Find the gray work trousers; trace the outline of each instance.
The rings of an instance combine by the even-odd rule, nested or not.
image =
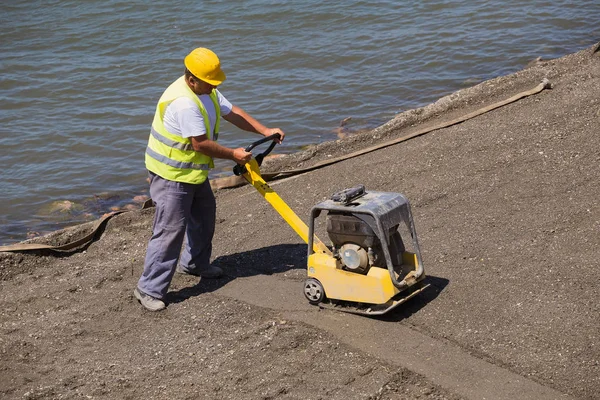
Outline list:
[[[160,299],[165,297],[177,266],[178,261],[183,269],[188,271],[201,270],[209,266],[212,248],[212,242],[215,226],[216,202],[208,178],[203,184],[190,184],[167,180],[150,172],[150,194],[155,204],[155,215],[153,225],[152,236],[148,245],[143,272],[138,284],[138,289],[151,296]]]

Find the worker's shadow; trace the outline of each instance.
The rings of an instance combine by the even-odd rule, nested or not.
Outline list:
[[[211,263],[223,269],[224,276],[217,279],[201,279],[196,285],[175,290],[168,293],[166,299],[168,303],[178,303],[184,301],[188,298],[215,291],[237,278],[261,275],[270,275],[298,269],[306,270],[307,246],[304,244],[281,244],[229,255],[219,256]],[[191,279],[199,279],[194,277],[185,277]]]
[[[201,279],[197,284],[168,292],[166,299],[168,303],[178,303],[199,295],[217,290],[237,278],[259,275],[269,275],[297,270],[298,277],[306,277],[306,271],[307,248],[305,244],[282,244],[218,257],[213,261],[213,265],[218,266],[224,270],[224,277],[217,279]],[[448,279],[427,275],[423,283],[430,285],[426,290],[390,312],[378,318],[393,321],[402,320],[417,312],[438,296],[449,283]],[[194,277],[184,277],[188,279],[198,279]]]

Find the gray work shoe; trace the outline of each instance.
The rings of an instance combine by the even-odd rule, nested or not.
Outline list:
[[[165,303],[161,300],[144,293],[137,288],[134,288],[134,295],[143,307],[150,311],[159,311],[165,309],[166,307]]]
[[[181,266],[177,266],[176,272],[183,274],[191,275],[196,276],[203,278],[212,279],[219,278],[223,276],[223,270],[219,267],[211,265],[209,267],[201,269],[189,271],[185,270]]]

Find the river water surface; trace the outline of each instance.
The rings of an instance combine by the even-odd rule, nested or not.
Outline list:
[[[156,102],[165,88],[183,72],[183,57],[194,47],[209,47],[218,54],[228,78],[221,88],[222,94],[268,126],[282,128],[287,134],[285,143],[276,150],[281,153],[293,152],[309,144],[337,138],[334,132],[344,118],[351,117],[349,129],[375,128],[400,112],[428,104],[449,93],[491,78],[515,72],[537,57],[555,58],[590,46],[600,38],[600,4],[597,0],[565,1],[430,1],[410,2],[388,1],[302,1],[276,2],[264,0],[238,1],[152,1],[92,0],[26,1],[3,1],[0,7],[0,165],[0,245],[98,217],[112,207],[123,207],[137,195],[147,193],[144,152]],[[221,129],[220,142],[228,146],[243,147],[259,137],[238,130],[225,122]],[[212,176],[227,174],[233,163],[220,160]]]

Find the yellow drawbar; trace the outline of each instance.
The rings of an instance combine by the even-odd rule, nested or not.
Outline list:
[[[297,215],[266,182],[261,176],[259,166],[256,160],[253,157],[245,166],[246,171],[243,175],[248,182],[255,187],[258,192],[263,196],[303,240],[308,244],[308,227]],[[315,237],[313,248],[316,253],[323,253],[328,254],[331,258],[331,252],[319,239]]]

